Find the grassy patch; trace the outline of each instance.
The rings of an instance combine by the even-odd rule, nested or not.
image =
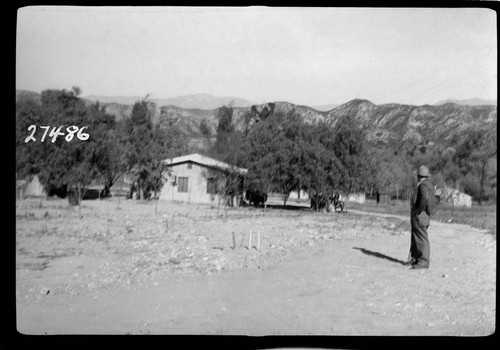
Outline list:
[[[472,208],[464,208],[448,206],[441,206],[433,219],[445,222],[452,222],[465,224],[488,231],[488,233],[493,234],[496,238],[496,205],[473,205]]]
[[[496,238],[496,204],[480,205],[474,203],[472,208],[456,207],[446,204],[441,204],[438,208],[437,212],[431,219],[448,223],[457,223],[469,225],[473,227],[488,231],[489,234],[493,234]],[[351,209],[355,209],[372,212],[399,215],[409,215],[409,205],[408,201],[392,201],[391,203],[383,204],[368,200],[365,204],[351,203],[347,203],[347,210]]]
[[[348,212],[350,208],[351,209],[361,210],[370,212],[379,213],[399,215],[409,215],[410,208],[408,201],[399,200],[399,201],[394,200],[389,203],[381,203],[377,204],[375,200],[368,200],[363,204],[353,202],[346,203],[345,207]]]

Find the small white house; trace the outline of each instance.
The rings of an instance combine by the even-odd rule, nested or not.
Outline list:
[[[224,174],[236,174],[239,178],[248,173],[248,169],[239,168],[212,158],[196,153],[164,160],[164,164],[170,168],[170,172],[162,189],[159,198],[168,201],[179,201],[187,203],[194,203],[211,204],[217,202],[217,190],[220,186],[219,180],[214,176],[214,172],[218,172]]]
[[[441,193],[441,197],[444,202],[451,204],[454,206],[459,207],[464,207],[471,208],[472,206],[472,198],[471,196],[461,192],[459,190],[446,187],[439,193]]]
[[[39,180],[39,176],[35,175],[31,179],[17,180],[16,183],[16,199],[22,199],[32,197],[39,197],[46,196],[47,194]]]
[[[308,200],[309,198],[308,193],[303,190],[299,190],[301,191],[292,191],[289,196],[289,200]]]
[[[366,200],[366,194],[361,192],[359,193],[355,193],[349,194],[346,201],[349,202],[355,202],[360,204],[364,204]]]

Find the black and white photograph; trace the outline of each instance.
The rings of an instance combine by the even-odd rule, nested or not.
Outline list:
[[[488,337],[496,332],[497,56],[497,12],[484,6],[448,7],[145,6],[45,6],[17,8],[15,44],[15,225],[15,328],[22,335],[135,335],[284,336],[409,336]]]

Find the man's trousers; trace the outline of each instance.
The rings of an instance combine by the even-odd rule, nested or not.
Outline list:
[[[417,262],[425,264],[430,264],[430,247],[429,243],[427,230],[429,226],[430,221],[430,217],[424,211],[418,215],[411,215],[411,242],[410,253],[412,258]]]

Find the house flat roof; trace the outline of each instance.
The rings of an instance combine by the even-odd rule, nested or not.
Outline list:
[[[192,154],[181,156],[170,159],[166,159],[163,161],[166,165],[171,166],[187,162],[191,162],[199,164],[205,166],[214,168],[218,168],[228,170],[235,170],[241,174],[247,174],[249,169],[236,167],[224,162],[196,153]]]

